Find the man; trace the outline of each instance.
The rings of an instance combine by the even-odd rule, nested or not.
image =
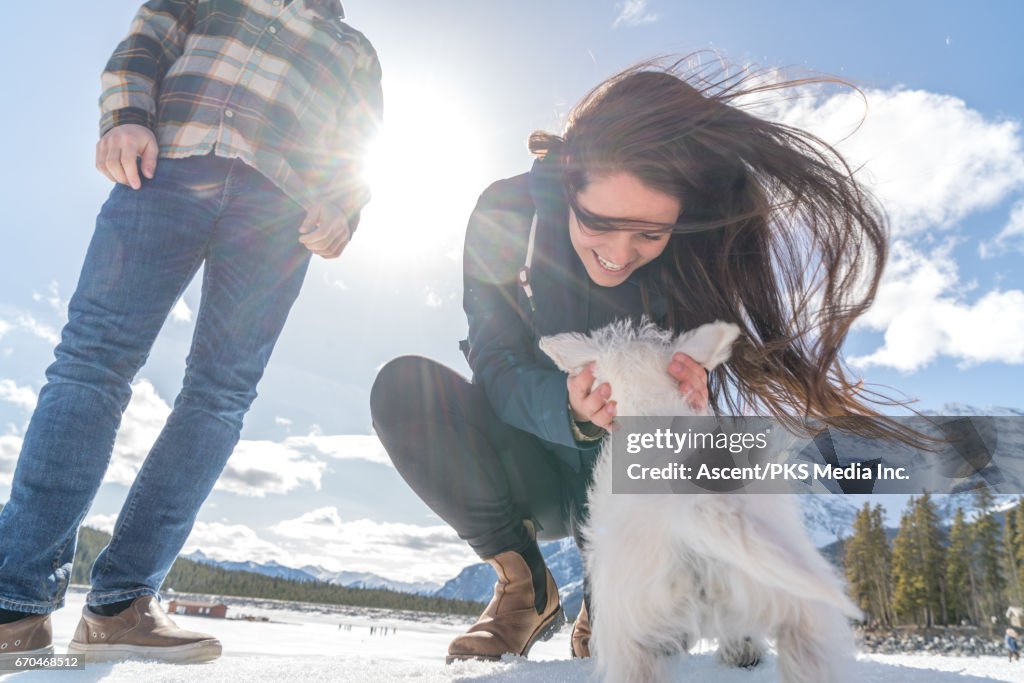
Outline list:
[[[360,175],[362,159],[381,116],[380,66],[373,48],[364,36],[344,23],[340,0],[150,0],[141,7],[127,36],[104,69],[97,168],[117,184],[101,210],[63,333],[23,443],[9,501],[0,514],[0,658],[52,651],[49,613],[63,605],[79,527],[103,478],[132,383],[168,313],[199,268],[204,265],[202,298],[182,389],[163,430],[143,464],[117,520],[111,540],[91,568],[91,590],[70,650],[94,659],[134,655],[171,661],[201,661],[218,657],[222,647],[214,637],[181,630],[159,609],[156,594],[236,443],[256,387],[301,284],[312,254],[336,258],[347,244],[369,197]]]

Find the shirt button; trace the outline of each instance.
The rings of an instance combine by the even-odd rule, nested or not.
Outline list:
[[[256,49],[254,53],[256,57],[262,57],[263,55],[263,51],[260,49]]]
[[[277,30],[276,27],[271,26],[269,29],[268,29],[271,34],[276,34]]]
[[[234,114],[235,113],[231,110],[227,110],[226,112],[225,110],[225,117],[228,118],[233,118]]]

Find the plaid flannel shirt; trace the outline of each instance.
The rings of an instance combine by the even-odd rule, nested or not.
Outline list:
[[[359,32],[344,23],[340,0],[152,0],[140,7],[128,35],[112,55],[102,75],[100,136],[117,125],[133,123],[154,129],[162,157],[180,158],[210,153],[244,160],[306,208],[325,201],[342,206],[353,230],[370,193],[361,173],[368,143],[372,139],[382,115],[381,69],[372,44]]]

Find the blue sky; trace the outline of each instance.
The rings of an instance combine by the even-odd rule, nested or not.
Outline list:
[[[444,579],[473,556],[402,483],[372,435],[366,398],[377,367],[396,355],[414,352],[467,370],[456,347],[466,328],[461,308],[460,249],[465,223],[477,195],[492,180],[525,171],[530,163],[523,141],[533,129],[558,130],[570,106],[593,85],[625,65],[653,56],[713,48],[732,64],[829,73],[855,82],[866,93],[866,120],[853,136],[848,135],[865,112],[862,99],[823,90],[765,113],[818,132],[863,167],[862,178],[881,198],[892,220],[894,249],[880,296],[843,351],[866,381],[887,385],[933,410],[949,402],[1024,408],[1024,78],[1018,46],[1024,7],[1008,0],[973,6],[951,2],[779,3],[557,0],[545,2],[347,1],[348,19],[376,44],[385,71],[386,123],[373,164],[375,196],[354,243],[338,262],[315,260],[225,475],[203,510],[188,547],[221,558],[269,560],[376,572],[399,579]],[[100,70],[139,6],[137,0],[106,0],[102,4],[58,1],[14,4],[6,10],[8,33],[0,47],[5,100],[0,125],[7,134],[7,162],[0,170],[5,200],[5,244],[0,254],[0,500],[5,499],[18,450],[100,206],[110,185],[93,167]],[[92,524],[108,528],[179,387],[199,293],[193,287],[175,311],[139,377],[107,480],[89,516]]]

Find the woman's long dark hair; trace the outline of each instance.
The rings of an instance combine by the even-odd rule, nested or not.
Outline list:
[[[915,442],[919,436],[883,417],[873,406],[896,404],[850,380],[839,351],[855,319],[872,305],[889,249],[885,213],[855,179],[852,170],[834,148],[805,131],[757,117],[748,111],[750,99],[815,83],[845,83],[829,78],[769,82],[762,73],[746,72],[731,77],[718,68],[686,68],[693,56],[674,62],[648,62],[627,69],[594,88],[573,110],[562,136],[536,132],[529,138],[530,151],[562,163],[569,205],[591,179],[615,172],[631,173],[650,188],[679,198],[683,209],[664,254],[646,267],[670,301],[667,326],[680,330],[717,320],[735,322],[744,331],[730,362],[711,374],[711,404],[732,414],[768,414],[799,430],[807,415],[868,436],[887,436]]]

